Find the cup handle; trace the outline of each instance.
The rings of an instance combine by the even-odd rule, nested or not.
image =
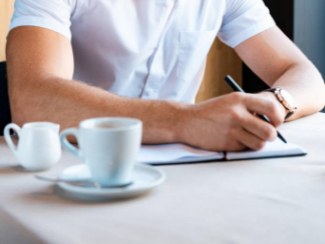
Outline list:
[[[67,138],[70,135],[74,136],[76,138],[77,142],[79,141],[78,134],[78,129],[74,128],[68,128],[60,133],[60,139],[63,146],[64,147],[73,154],[78,157],[81,157],[79,148],[78,148],[69,142]]]
[[[20,137],[21,128],[17,125],[15,123],[11,123],[7,125],[6,125],[4,129],[4,134],[5,140],[9,147],[16,156],[17,154],[17,145],[14,144],[12,140],[12,138],[10,134],[10,130],[13,130],[18,136],[19,139]]]

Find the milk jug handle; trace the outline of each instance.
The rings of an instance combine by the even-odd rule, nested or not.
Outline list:
[[[9,147],[13,152],[15,154],[17,154],[17,146],[13,143],[12,138],[10,134],[10,130],[13,130],[18,136],[19,139],[20,137],[21,128],[17,125],[13,123],[11,123],[7,125],[6,126],[4,130],[4,134],[5,140]]]
[[[60,133],[60,139],[63,146],[65,148],[73,154],[78,157],[82,156],[80,154],[80,153],[79,149],[68,141],[67,137],[71,135],[75,137],[77,141],[79,140],[78,135],[78,129],[74,128],[68,128]]]

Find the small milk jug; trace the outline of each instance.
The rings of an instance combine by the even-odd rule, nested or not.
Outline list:
[[[45,170],[49,168],[57,162],[58,162],[61,156],[61,146],[59,136],[59,125],[49,122],[33,122],[24,124],[22,128],[17,125],[13,123],[9,124],[5,127],[4,132],[5,139],[9,147],[13,152],[21,165],[23,167],[27,170],[32,171],[36,171]],[[18,142],[16,146],[13,141],[9,131],[13,130],[18,136]]]

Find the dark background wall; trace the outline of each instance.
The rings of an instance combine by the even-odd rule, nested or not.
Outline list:
[[[294,5],[294,41],[314,63],[318,68],[325,78],[325,0],[295,0]]]

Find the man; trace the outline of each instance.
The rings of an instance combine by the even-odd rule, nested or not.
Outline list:
[[[7,51],[10,102],[13,120],[20,124],[30,121],[47,120],[60,123],[62,127],[75,126],[84,118],[104,116],[126,116],[140,118],[144,124],[143,143],[159,143],[180,142],[210,150],[241,150],[246,148],[259,149],[268,141],[276,138],[276,127],[286,120],[293,120],[320,110],[324,105],[324,84],[321,76],[314,66],[276,26],[267,9],[261,0],[127,0],[120,1],[106,0],[49,0],[45,1],[23,0],[16,0],[15,11],[8,40]],[[276,90],[252,94],[233,93],[196,104],[192,104],[200,82],[205,59],[211,45],[216,37],[232,47],[246,64],[271,87],[279,87],[283,91]],[[270,119],[271,125],[258,118],[255,114],[264,114]]]

